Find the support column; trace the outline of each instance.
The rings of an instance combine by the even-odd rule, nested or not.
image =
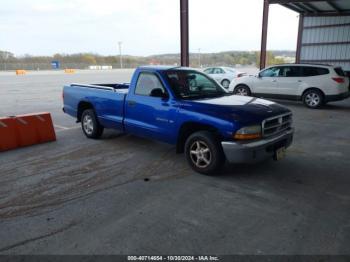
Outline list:
[[[266,67],[266,57],[267,39],[268,25],[269,7],[269,0],[264,0],[263,12],[262,31],[261,45],[260,60],[260,70]]]
[[[296,58],[296,63],[300,63],[302,42],[302,39],[304,27],[304,14],[300,14],[299,17],[298,37],[297,41]]]
[[[180,0],[180,24],[181,44],[181,66],[189,67],[189,27],[188,6],[188,0]]]

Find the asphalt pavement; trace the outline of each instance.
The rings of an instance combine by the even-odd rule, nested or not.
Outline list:
[[[133,70],[113,70],[109,71],[84,71],[71,74],[41,72],[20,76],[9,74],[0,74],[0,115],[5,116],[33,112],[47,111],[52,113],[58,140],[54,142],[0,153],[0,254],[317,254],[350,254],[350,99],[330,104],[319,110],[306,109],[301,103],[278,101],[293,110],[295,131],[294,145],[288,149],[286,158],[279,162],[269,161],[254,165],[226,165],[222,173],[213,177],[197,174],[189,168],[183,155],[176,155],[174,147],[160,143],[108,130],[101,140],[90,140],[85,138],[78,124],[62,112],[62,86],[73,82],[92,83],[128,82]]]

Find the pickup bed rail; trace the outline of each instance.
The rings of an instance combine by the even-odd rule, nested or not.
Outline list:
[[[78,87],[91,88],[107,90],[111,90],[112,91],[124,89],[126,90],[129,88],[129,84],[128,83],[120,84],[85,84],[73,83],[72,82],[71,87]]]

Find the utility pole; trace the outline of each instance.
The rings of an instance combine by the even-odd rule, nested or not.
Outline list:
[[[7,63],[6,65],[7,61],[7,60],[9,56],[9,55],[5,50],[4,57],[4,71],[8,70],[7,69]]]
[[[201,48],[199,48],[198,51],[198,60],[199,68],[201,68]]]
[[[122,55],[122,42],[120,41],[118,42],[119,48],[120,62],[120,68],[122,69],[123,68]]]

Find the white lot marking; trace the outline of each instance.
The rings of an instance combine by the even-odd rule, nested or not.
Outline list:
[[[57,125],[53,125],[56,127],[54,128],[58,128],[60,129],[55,131],[58,132],[60,132],[69,130],[76,129],[80,128],[80,126],[69,127],[65,127]]]
[[[62,126],[58,125],[54,125],[54,127],[61,129],[67,130],[70,128]]]
[[[69,130],[76,129],[80,128],[80,126],[78,126],[68,127],[55,125],[56,128],[61,128],[58,130],[56,130],[56,133]]]

